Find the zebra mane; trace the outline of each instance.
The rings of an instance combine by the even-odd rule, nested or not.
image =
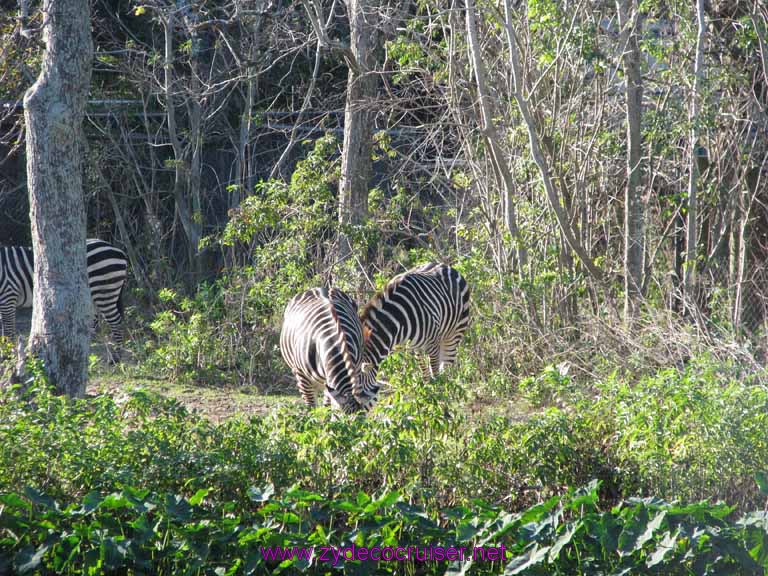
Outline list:
[[[402,282],[409,274],[428,271],[439,264],[432,262],[402,272],[390,280],[384,288],[376,293],[367,303],[360,314],[360,321],[363,325],[363,337],[365,337],[365,328],[367,320],[370,318],[372,311],[379,307],[382,301],[392,296],[392,294]]]
[[[385,291],[378,291],[374,296],[364,307],[360,317],[361,322],[364,328],[369,317],[372,309],[377,308],[377,304],[385,297]]]
[[[405,278],[408,273],[414,271],[412,270],[400,274],[391,279],[384,288],[375,294],[364,307],[360,317],[365,332],[366,323],[369,318],[372,311],[378,308],[381,302],[391,297],[392,294]]]
[[[337,292],[337,288],[331,288],[328,292],[328,301],[330,313],[336,327],[337,332],[340,337],[340,345],[342,356],[348,375],[350,379],[351,389],[355,390],[357,386],[357,378],[355,373],[354,364],[348,349],[346,336],[338,316],[333,299],[333,295]]]

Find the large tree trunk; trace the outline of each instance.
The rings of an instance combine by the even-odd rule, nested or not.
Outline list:
[[[343,226],[362,224],[366,220],[368,211],[368,188],[372,173],[371,148],[373,114],[370,108],[370,101],[375,97],[377,85],[376,76],[372,73],[378,35],[373,20],[377,14],[369,0],[347,0],[346,4],[350,26],[350,47],[353,61],[349,62],[349,69],[345,109],[344,138],[339,196],[339,223]],[[351,250],[347,236],[342,229],[340,241],[340,257],[347,257]]]
[[[620,48],[622,52],[626,84],[627,146],[627,185],[625,193],[625,241],[624,250],[625,288],[624,311],[625,320],[630,320],[638,314],[642,294],[644,263],[644,234],[645,212],[642,200],[641,175],[641,156],[642,79],[640,67],[640,52],[638,38],[640,31],[640,16],[636,0],[617,0],[617,7],[621,32]]]
[[[29,342],[30,354],[41,359],[51,382],[60,392],[77,397],[84,396],[87,376],[91,303],[87,281],[85,217],[82,182],[81,158],[84,154],[82,122],[90,84],[92,49],[90,25],[90,6],[88,0],[43,0],[44,39],[46,46],[40,76],[24,97],[27,152],[27,167],[35,264],[32,327]]]

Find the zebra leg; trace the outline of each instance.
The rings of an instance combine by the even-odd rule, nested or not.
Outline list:
[[[1,330],[0,335],[7,337],[13,341],[16,335],[16,299],[10,300],[0,302],[0,324]]]
[[[107,345],[107,351],[109,359],[109,363],[113,365],[121,362],[120,349],[124,340],[124,322],[123,309],[121,299],[122,291],[116,301],[108,302],[105,304],[101,305],[100,311],[109,325],[112,343],[112,346]],[[98,313],[93,322],[97,322]]]
[[[440,343],[439,351],[438,368],[440,372],[444,372],[450,365],[454,363],[456,359],[458,346],[463,334],[459,333],[454,335],[450,338]]]
[[[441,345],[437,344],[429,350],[428,355],[428,366],[429,372],[424,376],[427,377],[436,378],[441,371]]]
[[[307,379],[299,374],[294,372],[294,373],[300,393],[306,405],[311,408],[315,407],[315,389],[311,382]]]
[[[424,379],[427,380],[431,379],[432,375],[431,364],[431,353],[427,353],[427,356],[418,355],[417,362],[422,373]]]

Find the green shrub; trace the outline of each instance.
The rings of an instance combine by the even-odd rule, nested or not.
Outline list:
[[[363,492],[347,497],[330,497],[294,486],[278,495],[273,486],[248,489],[248,504],[216,500],[207,489],[200,489],[188,498],[127,487],[112,493],[91,492],[65,506],[30,487],[22,493],[0,493],[0,569],[22,574],[99,574],[112,573],[193,574],[337,573],[350,574],[499,574],[595,574],[660,573],[669,575],[706,574],[762,574],[768,565],[768,524],[764,513],[751,513],[734,522],[726,519],[732,509],[722,505],[700,504],[681,506],[654,499],[631,499],[603,513],[598,508],[597,482],[546,501],[514,515],[476,499],[473,504],[430,513],[406,502],[398,491],[382,492],[373,497]],[[323,547],[337,548],[419,548],[422,560],[378,561],[356,559],[348,549],[342,558],[323,553]],[[444,561],[446,548],[460,550],[464,561]],[[275,557],[276,546],[292,553]],[[298,549],[312,547],[312,553],[302,557]],[[483,558],[490,546],[496,549],[493,557]],[[428,560],[438,546],[444,554]],[[475,556],[475,548],[484,548],[480,556]]]
[[[579,405],[577,412],[589,412],[595,425],[606,438],[620,468],[627,491],[693,500],[716,495],[735,504],[754,505],[760,502],[751,478],[758,472],[768,468],[768,389],[754,377],[745,376],[739,367],[725,365],[704,357],[692,360],[686,368],[661,370],[657,375],[634,382],[613,378],[597,384],[598,400]]]

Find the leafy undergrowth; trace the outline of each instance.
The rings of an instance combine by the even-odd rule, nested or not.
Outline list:
[[[399,492],[389,492],[376,499],[360,491],[354,498],[333,498],[292,487],[278,498],[271,485],[262,490],[250,488],[248,505],[208,500],[209,491],[201,490],[189,498],[128,488],[106,495],[93,492],[63,509],[55,500],[28,488],[24,495],[12,493],[0,496],[0,558],[0,570],[11,567],[19,574],[91,574],[114,573],[154,574],[262,574],[266,573],[425,574],[626,574],[639,572],[661,574],[762,574],[768,565],[768,515],[758,511],[731,522],[726,518],[732,510],[725,505],[700,504],[680,506],[654,499],[630,499],[602,513],[598,508],[597,482],[586,488],[550,499],[515,515],[480,502],[432,513],[404,502]]]
[[[732,367],[704,358],[629,383],[618,376],[594,382],[589,388],[574,384],[563,367],[552,367],[520,384],[517,394],[531,408],[524,419],[509,411],[509,384],[493,373],[478,383],[478,369],[466,358],[449,377],[425,383],[413,363],[399,355],[387,360],[388,394],[369,417],[336,415],[322,408],[309,412],[294,403],[274,407],[269,413],[214,422],[178,402],[140,388],[73,401],[52,395],[40,382],[27,389],[0,391],[0,555],[14,571],[53,573],[264,573],[276,567],[260,558],[260,546],[349,545],[474,546],[503,544],[509,549],[506,562],[466,564],[350,562],[334,567],[322,562],[285,564],[284,573],[343,570],[347,573],[441,573],[446,570],[543,574],[607,573],[761,573],[766,566],[767,516],[749,511],[763,508],[767,497],[754,482],[768,469],[768,392],[762,383]],[[729,505],[707,503],[680,505],[672,502],[726,501]]]

